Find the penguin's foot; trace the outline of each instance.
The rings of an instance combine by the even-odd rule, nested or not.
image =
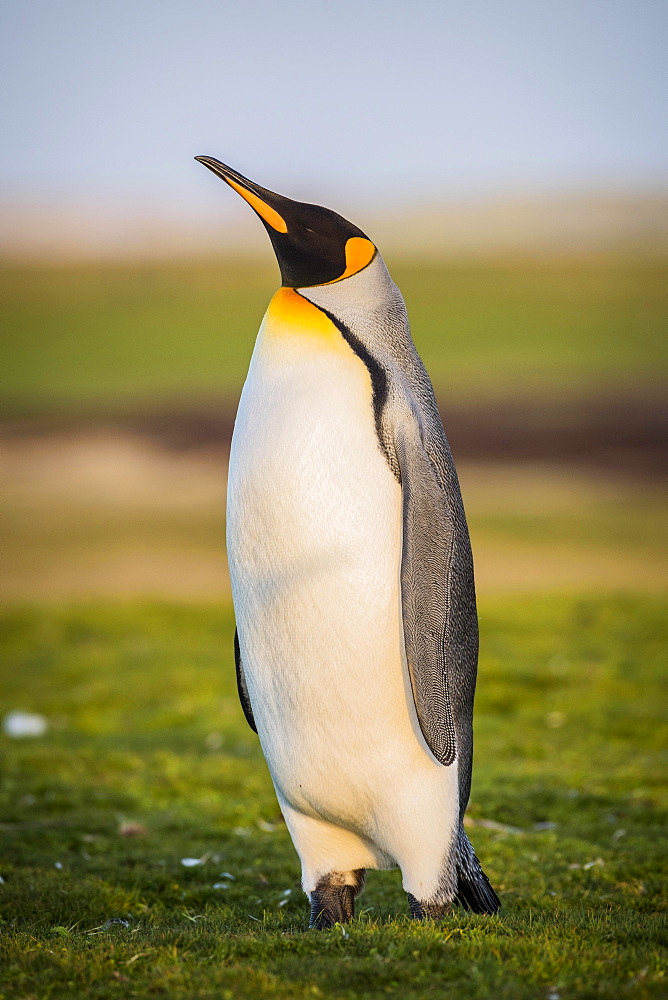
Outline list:
[[[452,910],[452,904],[448,902],[441,903],[432,901],[420,901],[410,893],[407,894],[412,919],[421,920],[426,918],[435,919],[441,918],[449,914]]]
[[[309,928],[324,929],[331,927],[336,923],[346,923],[354,918],[354,901],[363,889],[365,880],[365,869],[359,869],[349,872],[332,872],[320,879],[313,892],[309,894],[311,908]]]

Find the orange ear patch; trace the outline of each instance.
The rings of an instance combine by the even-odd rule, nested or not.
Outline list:
[[[268,205],[256,195],[243,187],[225,175],[224,177],[226,181],[257,213],[262,219],[274,229],[281,233],[288,233],[288,228],[286,222],[278,212]]]
[[[346,267],[342,275],[334,281],[338,281],[356,274],[370,263],[376,251],[374,244],[368,239],[361,237],[352,237],[346,241],[345,252]]]

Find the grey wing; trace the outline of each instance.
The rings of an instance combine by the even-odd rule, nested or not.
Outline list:
[[[458,758],[461,815],[466,807],[470,791],[472,759],[472,715],[478,655],[478,629],[471,549],[458,480],[439,417],[428,414],[424,427],[417,412],[411,420],[404,420],[394,439],[403,495],[403,543],[401,577],[404,640],[412,689],[420,728],[433,755],[446,766]]]
[[[242,663],[238,634],[238,630],[235,627],[234,644],[234,652],[237,684],[238,692],[243,712],[248,723],[252,730],[257,734],[257,729],[254,718]]]

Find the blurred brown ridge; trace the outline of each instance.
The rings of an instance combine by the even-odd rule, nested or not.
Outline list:
[[[609,394],[605,396],[575,397],[566,407],[561,399],[551,403],[534,396],[524,399],[484,400],[473,405],[440,405],[443,421],[455,458],[464,460],[584,464],[592,468],[613,470],[620,474],[663,477],[668,470],[668,400],[658,388],[654,392]],[[16,441],[21,438],[54,439],[85,431],[87,436],[112,433],[141,439],[167,452],[229,451],[236,409],[226,399],[219,404],[194,405],[187,407],[144,409],[134,412],[94,413],[15,420],[4,425],[4,438]]]

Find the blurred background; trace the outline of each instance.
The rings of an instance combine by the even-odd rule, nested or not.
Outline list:
[[[212,154],[260,183],[295,199],[326,204],[359,225],[379,246],[406,300],[415,341],[432,377],[462,481],[481,595],[500,591],[657,590],[665,584],[664,518],[665,354],[668,319],[668,144],[665,121],[667,8],[662,2],[620,0],[402,2],[167,0],[92,4],[81,0],[21,0],[2,13],[3,121],[0,172],[5,329],[3,366],[5,485],[4,592],[11,601],[160,596],[202,601],[229,595],[224,544],[225,468],[236,406],[259,322],[279,279],[271,247],[254,213],[192,157]]]

